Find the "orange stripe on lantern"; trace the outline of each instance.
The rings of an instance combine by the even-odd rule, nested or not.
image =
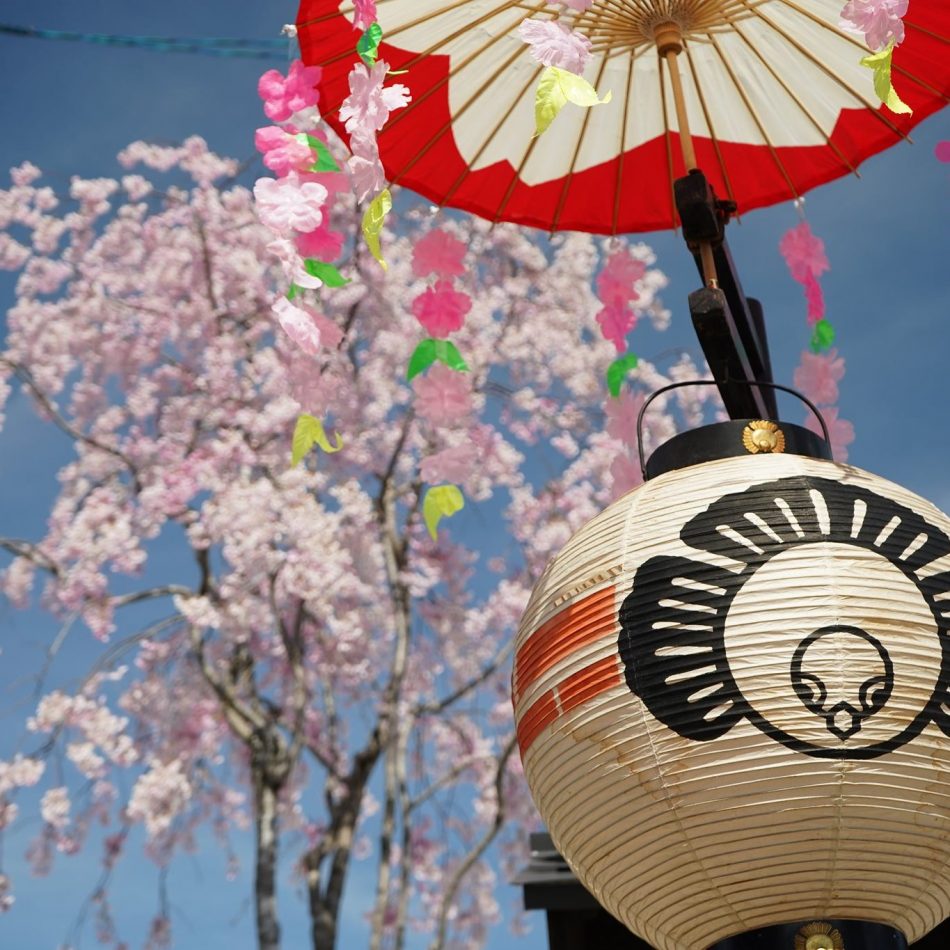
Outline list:
[[[517,735],[522,758],[540,733],[560,716],[609,689],[620,684],[622,680],[619,664],[619,656],[611,654],[575,673],[566,679],[554,689],[546,691],[523,715],[517,725]]]
[[[619,656],[612,654],[570,676],[559,685],[555,691],[563,713],[566,713],[590,699],[621,682],[621,675],[619,667]]]
[[[556,719],[558,715],[557,705],[553,689],[549,690],[540,697],[521,718],[517,725],[517,737],[522,757],[543,729]]]
[[[545,622],[527,641],[516,654],[513,688],[516,704],[528,686],[559,661],[586,644],[602,637],[607,629],[611,628],[616,620],[616,594],[614,586],[610,586],[577,601]]]

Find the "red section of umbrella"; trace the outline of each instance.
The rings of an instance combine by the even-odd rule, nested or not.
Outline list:
[[[450,61],[446,55],[424,55],[384,41],[379,54],[395,70],[409,70],[399,79],[412,90],[413,105],[395,116],[378,137],[383,164],[392,183],[410,188],[436,204],[457,207],[491,220],[503,220],[546,229],[563,229],[605,233],[629,233],[668,228],[675,224],[671,181],[685,173],[678,134],[672,130],[604,162],[552,181],[528,185],[508,160],[473,170],[460,152],[453,136],[449,97]],[[894,77],[903,98],[914,110],[913,116],[893,115],[882,108],[843,108],[826,144],[801,146],[750,145],[708,138],[692,133],[698,163],[721,195],[735,198],[742,212],[792,198],[854,170],[862,161],[900,141],[914,125],[950,101],[950,58],[946,37],[950,32],[950,5],[942,0],[916,0],[905,20],[907,37],[895,54]],[[358,58],[354,50],[360,34],[339,10],[339,0],[302,0],[298,20],[298,32],[304,63],[324,66],[320,105],[327,122],[347,141],[336,112],[348,93],[347,76]],[[491,108],[490,95],[472,105],[479,109]],[[528,143],[532,129],[523,130],[528,150],[535,146]],[[543,148],[557,144],[547,138]],[[546,136],[557,136],[556,126]]]

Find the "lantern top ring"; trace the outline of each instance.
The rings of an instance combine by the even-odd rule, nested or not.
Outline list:
[[[819,422],[827,452],[806,449],[797,454],[813,455],[817,457],[826,457],[833,460],[830,450],[830,433],[826,422],[817,406],[799,391],[784,385],[760,380],[718,379],[676,381],[658,389],[649,395],[638,413],[636,426],[639,461],[642,476],[646,481],[658,472],[649,473],[643,445],[643,420],[648,408],[654,400],[665,393],[675,389],[693,386],[721,385],[727,383],[738,383],[748,386],[758,386],[789,393],[807,405]],[[703,429],[712,429],[716,426],[707,426]],[[796,425],[793,429],[802,429]],[[803,428],[801,432],[809,432]]]

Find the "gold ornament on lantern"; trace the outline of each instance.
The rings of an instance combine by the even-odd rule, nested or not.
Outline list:
[[[845,950],[845,945],[840,932],[829,923],[816,921],[802,927],[795,938],[795,950]]]
[[[532,594],[518,633],[513,678],[515,717],[525,776],[555,844],[590,893],[626,926],[659,950],[707,947],[734,935],[791,921],[816,921],[814,933],[801,933],[804,950],[841,950],[840,937],[820,921],[859,920],[893,927],[913,943],[950,914],[950,693],[950,519],[917,495],[857,468],[780,451],[778,427],[751,429],[775,438],[775,448],[753,459],[746,454],[667,471],[622,497],[580,530],[549,564]]]
[[[743,444],[747,451],[753,454],[762,453],[779,453],[785,451],[785,437],[778,425],[773,422],[764,420],[756,420],[749,423],[742,432]]]

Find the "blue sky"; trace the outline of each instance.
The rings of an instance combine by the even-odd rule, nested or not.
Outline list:
[[[933,158],[934,144],[950,136],[950,118],[946,112],[923,123],[913,134],[917,144],[900,146],[865,163],[861,180],[844,179],[809,194],[805,209],[814,232],[824,239],[832,270],[821,281],[848,371],[842,386],[841,415],[853,421],[858,435],[849,461],[912,489],[950,510],[950,427],[947,422],[950,333],[947,220],[950,168]],[[0,77],[5,94],[0,105],[0,170],[30,158],[61,188],[72,175],[117,175],[116,152],[134,138],[176,142],[193,133],[202,134],[216,151],[243,159],[253,156],[253,130],[264,122],[254,88],[264,63],[0,37]],[[296,15],[293,0],[172,0],[146,5],[119,0],[3,0],[0,22],[89,32],[271,38]],[[752,213],[731,229],[730,240],[747,292],[764,300],[776,380],[787,383],[807,338],[802,291],[789,277],[776,247],[783,231],[798,221],[794,209],[787,205]],[[177,930],[176,947],[240,950],[254,946],[248,876],[226,884],[221,854],[211,842],[198,856],[177,863],[168,884]],[[68,458],[68,445],[48,427],[39,427],[21,399],[14,399],[0,442],[0,516],[3,534],[36,539],[55,489],[55,472]],[[98,871],[95,855],[58,862],[58,872],[42,882],[29,879],[19,858],[35,825],[8,839],[3,860],[17,876],[18,904],[0,923],[0,945],[14,950],[58,947]],[[18,739],[34,672],[56,627],[39,613],[18,613],[0,603],[0,755],[8,754]],[[645,355],[675,346],[696,350],[685,309],[686,296],[697,284],[696,272],[678,238],[664,233],[648,235],[671,282],[663,297],[675,316],[672,329],[660,339],[646,335],[635,347]],[[143,859],[126,867],[115,896],[121,926],[135,947],[158,900],[155,869]],[[284,874],[285,946],[306,946],[304,909]],[[368,868],[357,867],[349,888],[347,946],[358,946]],[[88,663],[82,633],[68,642],[54,673],[62,677]],[[533,950],[547,946],[538,916],[531,937],[516,940],[499,929],[491,948]],[[0,310],[12,300],[12,280],[0,274]],[[175,566],[157,552],[156,573],[172,572]],[[247,856],[247,840],[235,844]],[[797,408],[788,417],[800,422]]]

